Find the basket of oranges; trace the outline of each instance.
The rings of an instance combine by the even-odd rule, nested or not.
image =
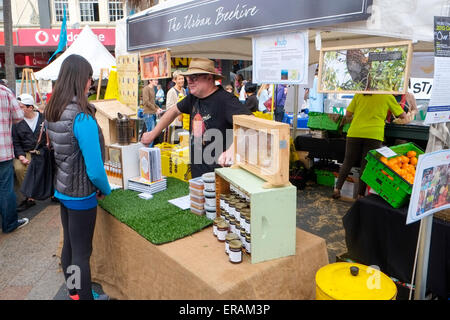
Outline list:
[[[421,149],[412,142],[390,147],[397,155],[388,159],[380,154],[375,150],[369,151],[366,157],[367,164],[361,178],[364,182],[372,188],[394,208],[398,208],[407,203],[411,194],[414,181],[416,167],[419,155],[425,153]]]

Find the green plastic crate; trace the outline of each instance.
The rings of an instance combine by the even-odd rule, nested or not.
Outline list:
[[[307,127],[311,129],[337,131],[343,118],[342,115],[335,114],[331,114],[316,112],[310,112],[308,115]]]
[[[321,128],[322,117],[322,113],[318,112],[309,112],[308,114],[308,118],[307,127],[311,129],[315,129],[320,130]]]
[[[348,123],[344,125],[342,129],[342,132],[347,133],[349,129],[350,125],[350,123]]]
[[[334,173],[329,171],[316,169],[315,171],[317,184],[327,186],[334,187],[335,181],[335,177]]]
[[[361,178],[363,181],[373,189],[394,208],[399,208],[406,204],[409,200],[412,190],[412,185],[390,168],[379,160],[381,156],[376,150],[370,150],[366,156],[367,164]],[[404,144],[390,147],[393,151],[399,155],[404,155],[409,151],[414,150],[417,154],[417,156],[424,153],[421,149],[411,142]]]

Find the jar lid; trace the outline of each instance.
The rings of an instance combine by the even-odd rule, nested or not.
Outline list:
[[[235,208],[238,209],[242,209],[246,207],[246,204],[244,204],[240,202],[239,202],[235,204]]]
[[[248,242],[251,238],[251,235],[247,233],[245,236],[245,237],[247,240]]]
[[[249,210],[250,211],[246,212],[245,216],[247,217],[245,218],[250,218],[251,216],[251,211]]]
[[[227,222],[224,221],[220,221],[217,225],[218,228],[223,229],[228,229],[229,226]]]
[[[246,232],[245,229],[241,229],[240,232],[242,236],[246,236]]]
[[[248,214],[246,213],[250,213],[250,208],[246,207],[245,207],[241,209],[241,215],[243,213]]]
[[[217,217],[213,220],[214,224],[218,225],[217,224],[220,222],[225,220],[221,217]]]
[[[226,240],[229,241],[235,240],[239,240],[239,236],[237,234],[233,233],[231,233],[231,232],[226,235]]]
[[[238,200],[234,199],[230,200],[229,199],[228,204],[234,207],[237,203]]]
[[[242,247],[242,242],[239,240],[234,240],[230,241],[229,245],[230,249],[241,249]]]
[[[209,172],[202,175],[202,180],[205,182],[214,182],[215,180],[215,173],[213,172]]]

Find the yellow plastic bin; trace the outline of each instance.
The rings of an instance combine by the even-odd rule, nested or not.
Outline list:
[[[323,266],[316,274],[316,300],[396,300],[397,288],[393,281],[387,276],[377,269],[356,263],[339,262]]]

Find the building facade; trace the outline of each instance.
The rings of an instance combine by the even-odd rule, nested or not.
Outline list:
[[[46,66],[50,56],[58,47],[60,30],[64,15],[64,6],[66,9],[68,46],[74,41],[85,25],[89,25],[98,38],[109,51],[114,55],[115,41],[115,22],[127,16],[131,10],[126,1],[116,0],[12,0],[11,5],[13,28],[13,39],[16,69],[16,78],[20,79],[22,68],[34,68],[36,71]],[[4,52],[3,15],[3,0],[0,1],[0,78],[4,78]]]

